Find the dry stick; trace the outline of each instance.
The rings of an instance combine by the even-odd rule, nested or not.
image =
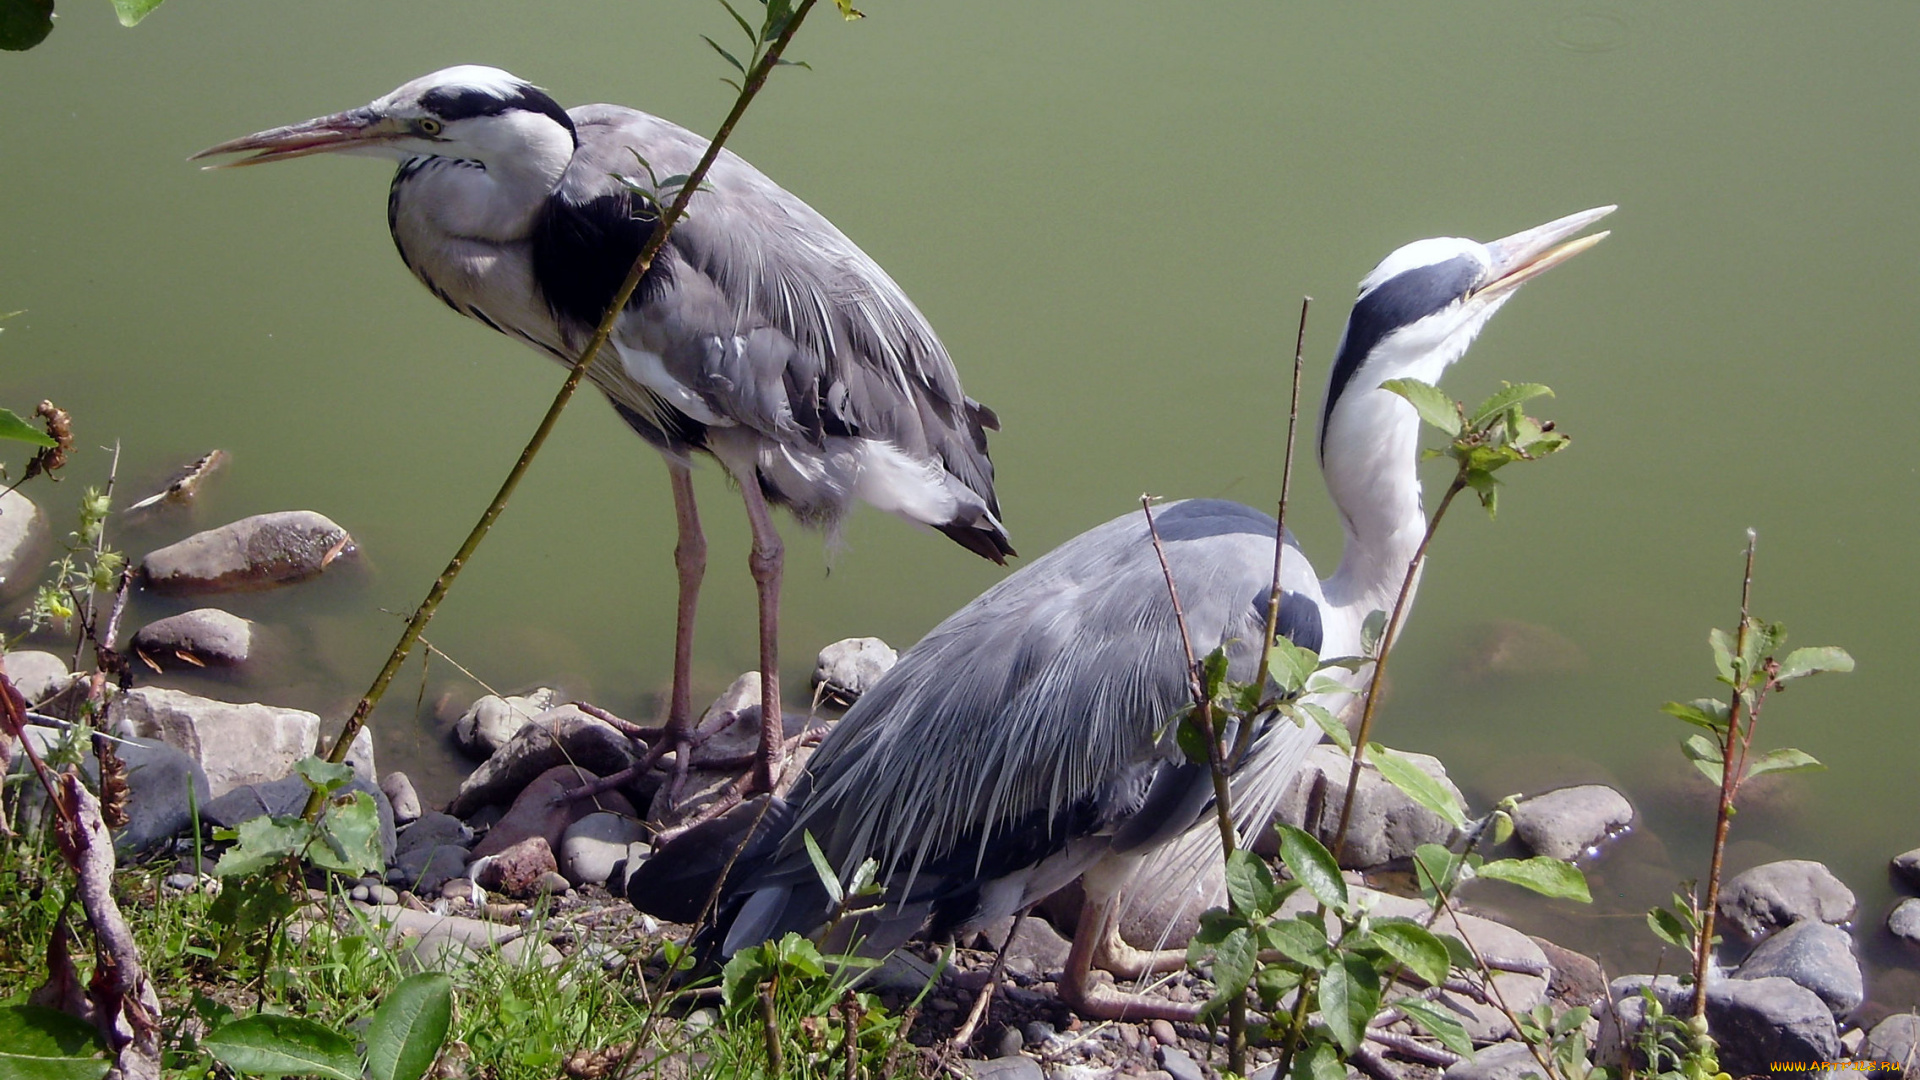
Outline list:
[[[1223,847],[1223,858],[1229,858],[1237,848],[1231,810],[1230,787],[1214,720],[1211,700],[1207,696],[1173,575],[1152,515],[1150,496],[1142,494],[1141,502],[1150,540],[1162,569],[1184,652],[1189,687],[1206,743],[1209,769],[1215,793],[1216,817]],[[1247,1004],[1243,993],[1228,1004],[1228,1036],[1229,1070],[1237,1074],[1245,1074]],[[1242,728],[1251,728],[1250,717],[1242,721]]]
[[[459,574],[505,508],[507,502],[582,381],[609,340],[615,326],[675,224],[683,217],[689,202],[702,183],[741,116],[761,88],[816,0],[801,0],[744,80],[734,105],[695,168],[688,175],[670,206],[662,213],[599,324],[534,433],[485,511],[413,614],[387,660],[345,724],[326,757],[329,762],[339,764]],[[324,800],[317,790],[311,794],[301,816],[315,820]]]
[[[1464,478],[1456,476],[1439,503],[1409,564],[1390,617],[1377,645],[1377,654],[1367,690],[1341,812],[1331,852],[1337,864],[1343,852],[1358,784],[1389,652],[1402,624],[1429,547],[1440,523],[1455,497],[1467,487]]]
[[[1724,850],[1729,829],[1738,774],[1733,759],[1734,740],[1740,733],[1745,686],[1736,684],[1730,696],[1729,725],[1723,748],[1721,789],[1705,899],[1700,918],[1700,932],[1696,942],[1693,974],[1695,985],[1691,1014],[1696,1021],[1703,1021],[1707,1002],[1707,974],[1711,956],[1714,925]],[[1744,568],[1739,626],[1736,641],[1735,664],[1745,657],[1749,634],[1750,600],[1758,532],[1749,528]],[[1741,682],[1750,682],[1753,672],[1747,672]],[[1753,720],[1748,717],[1749,730]]]
[[[1308,313],[1312,297],[1303,297],[1297,331],[1281,488],[1276,514],[1275,551],[1264,638],[1254,685],[1264,694],[1270,669],[1271,649],[1277,633],[1279,609],[1282,598],[1281,578],[1285,545],[1285,521],[1290,492],[1303,370],[1303,345]],[[1238,760],[1250,746],[1253,730],[1250,716],[1243,724],[1235,749],[1234,760]]]

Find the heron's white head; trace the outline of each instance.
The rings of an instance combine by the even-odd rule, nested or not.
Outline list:
[[[1571,240],[1567,239],[1617,209],[1612,205],[1574,214],[1486,244],[1452,236],[1411,242],[1390,254],[1364,278],[1336,355],[1322,417],[1321,448],[1325,456],[1330,422],[1336,406],[1393,378],[1410,378],[1435,384],[1445,369],[1461,357],[1490,318],[1524,282],[1596,244],[1608,234],[1601,232]]]
[[[252,153],[226,165],[248,165],[330,152],[380,156],[396,159],[440,158],[558,176],[575,150],[575,127],[566,112],[544,90],[499,68],[464,64],[417,78],[363,107],[249,135],[202,151],[195,158],[241,153]]]

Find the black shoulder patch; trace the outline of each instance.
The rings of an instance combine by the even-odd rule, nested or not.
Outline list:
[[[475,86],[448,86],[435,88],[422,96],[421,105],[442,120],[453,121],[482,116],[500,115],[510,110],[533,112],[548,116],[577,137],[574,123],[563,108],[542,90],[529,84],[517,84],[505,97]]]
[[[1320,445],[1324,453],[1327,417],[1355,374],[1373,349],[1394,332],[1440,310],[1464,296],[1484,271],[1478,262],[1464,255],[1443,262],[1408,270],[1384,282],[1358,300],[1350,314],[1332,370],[1329,387],[1322,413]]]
[[[655,227],[657,216],[648,210],[635,217],[634,199],[623,189],[600,195],[582,203],[555,192],[541,209],[534,224],[532,242],[535,277],[555,315],[588,327],[596,327]],[[658,293],[668,273],[664,251],[644,280],[634,302]]]
[[[1317,603],[1294,592],[1283,590],[1278,616],[1275,622],[1276,633],[1299,647],[1319,652],[1323,644],[1324,630],[1322,614]],[[1264,627],[1269,595],[1264,589],[1254,597],[1253,605],[1255,620]]]

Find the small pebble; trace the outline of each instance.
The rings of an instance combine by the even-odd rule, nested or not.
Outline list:
[[[353,887],[350,891],[350,898],[355,901],[365,903],[369,901],[370,895],[367,885],[361,884]]]
[[[369,895],[375,898],[378,903],[385,905],[396,905],[400,903],[400,895],[397,890],[385,885],[378,885],[369,889]]]
[[[1171,1023],[1164,1019],[1153,1019],[1149,1026],[1150,1033],[1155,1041],[1164,1047],[1178,1044],[1178,1037]]]
[[[163,880],[163,885],[169,889],[181,892],[191,891],[194,887],[196,882],[194,875],[183,873],[174,873],[166,876]]]
[[[930,1007],[933,1011],[945,1014],[957,1012],[959,1007],[957,1003],[945,997],[939,997],[931,1000]]]
[[[473,887],[472,880],[465,878],[455,878],[444,883],[440,891],[441,896],[448,899],[470,899]]]
[[[1040,1047],[1055,1036],[1055,1030],[1052,1025],[1044,1021],[1034,1020],[1022,1025],[1020,1032],[1024,1040],[1025,1045]]]
[[[1003,1027],[996,1045],[996,1057],[1010,1057],[1019,1053],[1024,1048],[1024,1039],[1019,1029],[1013,1026],[1009,1025]]]

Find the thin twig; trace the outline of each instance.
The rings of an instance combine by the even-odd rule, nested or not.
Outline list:
[[[1300,397],[1304,366],[1304,335],[1312,297],[1303,297],[1296,337],[1280,496],[1277,504],[1273,569],[1263,639],[1254,685],[1264,695],[1270,670],[1271,649],[1276,639],[1280,604],[1283,598],[1281,585],[1286,532],[1286,516],[1291,487]],[[1253,735],[1253,724],[1243,722],[1232,758],[1237,761],[1248,751]]]
[[[1735,683],[1730,697],[1729,726],[1723,743],[1721,788],[1705,898],[1700,915],[1700,930],[1695,946],[1692,1015],[1696,1020],[1704,1020],[1707,1003],[1707,975],[1710,964],[1715,918],[1724,853],[1738,780],[1733,751],[1735,741],[1741,731],[1744,697],[1753,674],[1749,671]],[[1750,600],[1758,532],[1749,528],[1744,564],[1740,611],[1734,660],[1736,673],[1745,655],[1750,629]],[[1752,717],[1747,717],[1747,726],[1751,735]]]
[[[410,619],[386,661],[348,719],[327,756],[328,762],[340,763],[461,571],[492,527],[579,386],[607,344],[619,320],[675,225],[682,217],[742,115],[761,88],[816,0],[801,0],[742,83],[736,102],[670,205],[659,218],[608,308],[527,444],[494,497]],[[309,798],[301,816],[315,820],[324,800],[317,790]]]

